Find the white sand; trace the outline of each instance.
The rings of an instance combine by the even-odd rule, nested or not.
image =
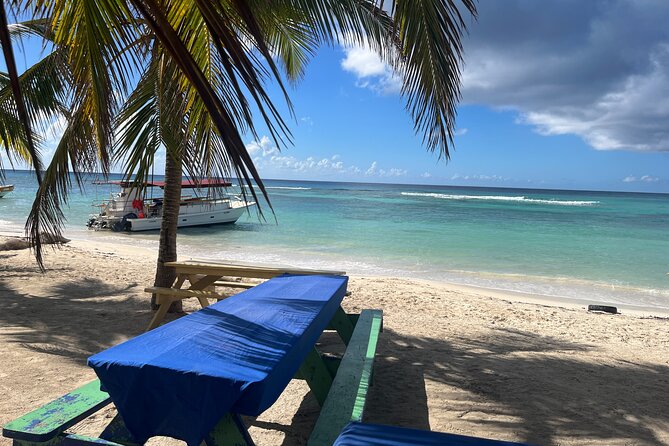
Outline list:
[[[349,287],[353,294],[344,301],[346,311],[374,308],[384,309],[384,328],[375,365],[375,377],[366,412],[366,421],[540,444],[579,445],[632,445],[669,444],[669,321],[663,313],[642,309],[625,309],[620,316],[586,313],[585,302],[568,301],[554,302],[545,298],[431,282],[392,278],[353,277]],[[85,363],[89,355],[141,333],[151,317],[143,287],[152,283],[155,254],[144,249],[77,242],[47,255],[48,273],[40,274],[27,251],[0,251],[0,425],[95,378]],[[304,382],[293,381],[276,405],[252,423],[251,433],[259,445],[303,445],[319,411]],[[114,411],[108,409],[85,421],[76,431],[96,434]],[[325,335],[321,342],[327,349],[334,340]],[[187,302],[187,310],[196,310],[195,302]],[[157,438],[152,444],[175,443]]]

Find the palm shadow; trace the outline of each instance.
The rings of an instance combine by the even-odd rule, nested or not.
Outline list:
[[[106,348],[122,339],[134,336],[142,332],[151,314],[148,303],[137,284],[132,283],[125,286],[116,286],[97,279],[57,282],[38,295],[30,294],[9,285],[7,278],[23,278],[23,274],[34,279],[36,272],[23,268],[9,267],[3,269],[3,274],[0,278],[0,321],[6,342],[17,343],[33,351],[61,356],[83,365],[87,357]],[[65,277],[68,271],[62,271]]]
[[[448,424],[448,419],[464,420],[473,425],[472,431],[490,432],[492,437],[512,440],[515,436],[525,442],[544,445],[557,444],[558,439],[599,439],[605,442],[625,440],[637,444],[663,444],[650,427],[669,424],[669,403],[664,396],[669,388],[669,366],[637,364],[619,361],[615,366],[605,363],[599,364],[578,359],[577,352],[598,350],[596,345],[573,343],[534,333],[499,328],[484,339],[454,338],[446,340],[427,337],[412,337],[388,329],[382,334],[375,366],[375,380],[367,405],[365,422],[429,429],[426,415],[424,382],[434,384],[433,392],[439,392],[438,403],[431,405],[432,415]]]

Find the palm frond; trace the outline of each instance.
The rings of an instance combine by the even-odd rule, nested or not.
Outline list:
[[[198,93],[206,107],[224,143],[226,154],[229,158],[230,164],[239,179],[245,184],[252,186],[251,179],[255,180],[265,199],[269,203],[267,192],[236,127],[233,120],[179,36],[166,17],[158,3],[154,0],[131,0],[155,34],[157,38]],[[251,194],[257,202],[256,192],[251,186]]]
[[[4,0],[0,0],[0,41],[8,71],[8,75],[15,103],[17,113],[22,125],[22,130],[25,136],[28,151],[31,159],[31,163],[35,170],[38,183],[41,183],[42,179],[41,171],[42,167],[40,157],[34,143],[33,135],[20,84],[19,77],[14,57],[5,9]]]
[[[128,180],[134,179],[135,187],[141,187],[148,178],[153,167],[155,154],[161,146],[166,147],[171,156],[180,157],[183,146],[187,143],[185,111],[185,99],[180,87],[178,68],[162,52],[159,45],[154,45],[152,52],[153,56],[145,72],[126,102],[117,119],[118,136],[115,153],[115,159],[124,163],[123,169]]]
[[[449,144],[452,144],[456,115],[456,104],[460,97],[460,65],[462,61],[462,49],[461,38],[466,29],[466,24],[460,11],[453,0],[436,1],[432,0],[395,0],[393,5],[394,19],[401,44],[401,62],[399,69],[403,79],[402,93],[407,99],[407,109],[413,118],[415,131],[424,133],[424,142],[431,151],[437,150],[441,156],[449,157]],[[472,16],[476,17],[476,6],[473,0],[461,0],[464,7]]]
[[[62,235],[64,216],[61,207],[67,203],[68,192],[72,186],[73,177],[81,188],[83,184],[83,173],[93,171],[97,165],[98,161],[95,148],[95,132],[92,120],[87,116],[86,107],[78,107],[68,118],[68,124],[58,145],[51,161],[44,173],[44,180],[39,187],[25,226],[36,259],[40,268],[44,271],[43,258],[43,248],[41,242],[41,233],[57,236]]]
[[[292,114],[292,107],[282,83],[276,67],[253,14],[243,2],[233,2],[235,7],[234,16],[223,8],[217,8],[215,2],[209,2],[205,0],[195,0],[198,7],[211,36],[229,80],[229,84],[235,88],[235,94],[242,97],[244,95],[235,79],[236,75],[254,101],[276,145],[282,147],[291,136],[288,127],[266,92],[264,87],[264,83],[268,74],[265,68],[257,58],[245,39],[241,38],[239,32],[245,32],[245,36],[254,39],[255,48],[261,53],[284,93],[288,106]],[[247,119],[247,124],[252,134],[257,137],[254,123],[250,116]]]
[[[123,49],[128,47],[135,39],[124,24],[133,22],[132,16],[124,2],[106,0],[97,2],[57,0],[43,0],[42,13],[51,19],[54,44],[68,48],[68,63],[72,76],[72,102],[80,104],[93,122],[95,130],[95,140],[103,174],[108,172],[110,156],[109,151],[112,139],[112,121],[119,108],[119,98],[125,93],[132,78],[132,53],[122,54]]]
[[[31,123],[32,128],[43,134],[47,131],[52,122],[65,110],[63,104],[68,103],[69,81],[69,73],[66,68],[64,55],[62,50],[55,50],[30,67],[19,76],[19,84],[25,100],[27,113]],[[10,108],[13,101],[13,94],[11,85],[0,76],[0,106],[4,108]]]
[[[315,55],[319,43],[317,38],[305,24],[298,21],[289,16],[269,13],[268,16],[259,18],[260,25],[268,41],[268,45],[280,62],[289,81],[294,84],[301,80],[304,76],[308,62]]]
[[[12,167],[17,163],[24,163],[34,168],[32,164],[32,159],[22,123],[17,114],[14,102],[10,101],[0,106],[0,145],[7,156],[9,163]],[[34,134],[34,142],[39,151],[41,144],[41,139],[38,135]],[[2,166],[0,166],[0,175],[2,172]]]

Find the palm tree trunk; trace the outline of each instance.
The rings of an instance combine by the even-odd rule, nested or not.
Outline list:
[[[182,164],[181,156],[176,156],[167,150],[165,166],[165,181],[162,219],[156,273],[154,287],[171,287],[176,280],[176,272],[174,268],[166,267],[164,263],[177,260],[177,229],[181,198]],[[183,307],[180,300],[171,305],[169,312],[181,312]],[[152,310],[157,308],[154,294],[151,301]]]

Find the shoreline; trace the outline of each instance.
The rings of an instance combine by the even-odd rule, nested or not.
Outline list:
[[[669,308],[604,302],[596,300],[588,300],[580,298],[539,294],[492,287],[481,286],[434,279],[414,277],[407,275],[382,275],[347,272],[348,276],[352,278],[381,279],[379,280],[396,279],[425,284],[443,289],[445,291],[455,291],[512,302],[530,304],[574,310],[587,310],[587,306],[591,304],[602,304],[614,306],[618,309],[618,315],[628,315],[638,317],[644,317],[669,318]],[[68,245],[91,251],[102,249],[116,251],[116,254],[128,257],[143,256],[149,256],[151,261],[155,261],[157,254],[156,250],[147,246],[136,246],[121,242],[100,241],[74,235]],[[23,235],[16,232],[0,231],[0,237],[22,237]],[[251,264],[259,264],[256,262],[230,261],[230,263]],[[183,258],[195,258],[188,255],[179,256]],[[288,264],[282,264],[282,266],[296,266]],[[202,258],[203,261],[210,260]]]

